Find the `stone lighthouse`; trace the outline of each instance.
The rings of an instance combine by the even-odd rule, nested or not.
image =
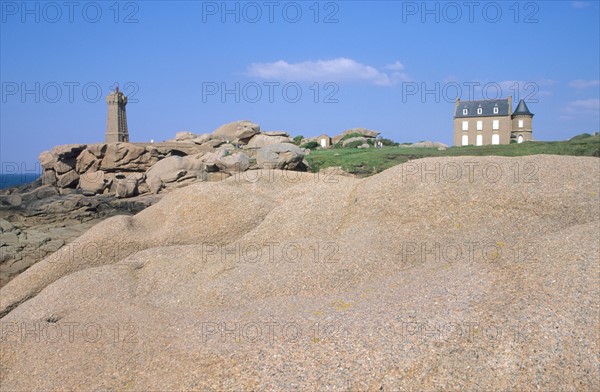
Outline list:
[[[129,141],[126,112],[127,97],[121,92],[119,92],[118,85],[114,92],[110,94],[106,97],[107,106],[108,106],[106,129],[106,143],[127,142]]]

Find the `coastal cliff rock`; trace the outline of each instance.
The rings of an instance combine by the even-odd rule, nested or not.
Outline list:
[[[260,132],[260,126],[247,120],[237,121],[223,125],[214,131],[212,134],[220,137],[232,142],[239,142],[245,144],[255,135]]]
[[[166,187],[196,181],[213,181],[251,168],[251,158],[258,154],[262,155],[261,162],[265,162],[267,154],[272,164],[259,166],[290,170],[306,170],[308,166],[303,160],[303,152],[287,142],[292,141],[286,132],[272,132],[260,133],[260,126],[249,121],[237,121],[221,126],[211,134],[197,135],[187,131],[177,133],[176,138],[169,142],[144,144],[122,143],[103,143],[87,145],[79,144],[58,146],[49,151],[42,152],[39,158],[43,169],[42,182],[44,186],[56,188],[57,193],[64,195],[79,192],[86,196],[109,195],[125,198],[147,193],[157,193]],[[286,151],[274,151],[281,148],[273,145],[290,145]],[[210,175],[215,172],[222,172],[221,176]]]
[[[272,144],[285,143],[292,143],[292,140],[289,135],[285,132],[264,132],[266,133],[255,134],[249,141],[246,147],[253,148],[261,148]]]

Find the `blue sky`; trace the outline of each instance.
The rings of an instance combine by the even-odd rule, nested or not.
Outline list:
[[[259,123],[263,130],[284,130],[294,135],[315,136],[322,133],[334,135],[353,127],[364,127],[381,131],[383,136],[399,141],[436,140],[451,144],[454,99],[460,87],[461,99],[507,97],[524,98],[534,116],[534,139],[561,140],[582,132],[599,131],[600,17],[599,2],[576,1],[472,2],[343,1],[301,2],[273,1],[242,2],[158,1],[35,2],[1,1],[0,78],[2,82],[0,148],[3,173],[16,162],[24,172],[34,168],[40,152],[58,144],[102,142],[107,111],[104,99],[117,81],[131,101],[126,107],[131,141],[165,140],[173,137],[176,131],[210,132],[225,122],[246,119]]]

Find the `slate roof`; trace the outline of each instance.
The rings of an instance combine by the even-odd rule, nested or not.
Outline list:
[[[509,108],[508,99],[499,99],[495,100],[487,100],[465,101],[459,101],[459,105],[456,107],[455,118],[481,117],[502,116],[510,115]],[[493,111],[494,107],[498,107],[498,113],[494,115]],[[482,109],[482,114],[477,114],[477,110],[480,106]],[[463,109],[468,109],[468,113],[464,116]]]
[[[528,108],[523,99],[521,99],[517,107],[513,113],[513,115],[528,115],[533,116],[534,114],[530,112]]]

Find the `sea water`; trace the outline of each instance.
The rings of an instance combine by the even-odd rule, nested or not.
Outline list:
[[[0,189],[8,188],[17,186],[35,181],[40,175],[36,173],[24,173],[20,174],[0,174]]]

